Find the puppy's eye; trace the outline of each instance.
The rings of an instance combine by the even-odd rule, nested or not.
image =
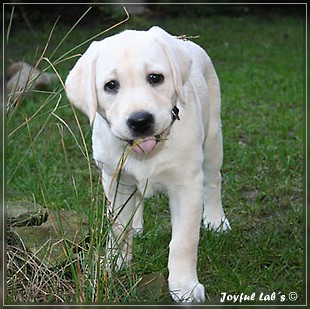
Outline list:
[[[112,80],[108,82],[107,82],[104,87],[104,89],[106,92],[113,93],[117,93],[120,87],[120,85],[118,81],[116,80]]]
[[[147,76],[147,79],[150,84],[155,86],[158,85],[162,84],[164,81],[164,76],[162,74],[152,73]]]

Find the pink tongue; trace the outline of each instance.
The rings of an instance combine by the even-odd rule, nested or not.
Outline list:
[[[143,140],[137,145],[133,148],[134,151],[139,154],[147,154],[151,152],[152,152],[155,147],[157,142],[155,138],[156,137],[151,137]]]

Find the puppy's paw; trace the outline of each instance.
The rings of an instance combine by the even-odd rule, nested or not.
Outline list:
[[[137,213],[134,217],[132,224],[133,232],[134,230],[134,235],[142,235],[143,233],[143,228],[144,222],[142,217],[137,215]]]
[[[210,218],[209,217],[205,217],[203,221],[204,225],[207,230],[213,231],[219,233],[226,232],[232,229],[228,220],[224,215],[223,217],[218,220],[210,220]]]
[[[170,294],[172,298],[175,302],[204,302],[205,300],[205,291],[203,285],[198,282],[196,284],[187,286],[183,286],[175,288],[174,287],[170,287]]]
[[[106,253],[105,259],[105,263],[106,267],[105,268],[110,274],[113,270],[113,272],[117,272],[123,269],[131,266],[132,256],[132,255],[131,251],[126,252],[125,250],[128,248],[121,248],[115,249],[107,248]],[[116,246],[115,243],[114,246]]]
[[[134,235],[134,236],[138,235],[138,236],[143,234],[143,226],[136,226],[138,227],[133,227]]]

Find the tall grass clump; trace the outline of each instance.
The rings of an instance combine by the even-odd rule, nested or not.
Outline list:
[[[57,75],[57,81],[53,85],[53,90],[36,90],[32,87],[39,76],[29,77],[24,88],[16,88],[8,94],[7,109],[7,148],[8,160],[7,178],[8,198],[12,200],[26,198],[39,203],[48,209],[54,209],[59,217],[56,223],[59,236],[59,242],[66,258],[61,263],[52,266],[27,249],[18,234],[8,225],[7,264],[7,302],[98,302],[129,301],[135,297],[135,287],[137,280],[126,268],[115,275],[106,271],[105,250],[107,238],[111,230],[111,224],[107,217],[107,205],[102,187],[100,174],[92,161],[90,139],[90,129],[86,123],[81,123],[75,110],[65,97],[64,80],[69,69],[71,59],[80,57],[79,51],[97,37],[101,36],[128,20],[129,16],[125,10],[127,16],[124,20],[101,32],[74,45],[68,51],[62,51],[68,40],[90,9],[89,8],[65,34],[56,44],[58,26],[57,20],[49,33],[42,51],[36,49],[31,59],[34,69],[40,68],[42,72],[51,72]],[[60,218],[61,209],[70,209],[76,213],[81,223],[75,232],[80,235],[80,242],[75,243],[65,237],[65,223]],[[14,6],[9,17],[6,42],[9,50],[10,46],[10,34],[14,25]],[[88,219],[88,230],[86,234],[82,224],[84,214]],[[43,247],[47,247],[51,245],[48,241]],[[39,247],[38,252],[44,249]]]

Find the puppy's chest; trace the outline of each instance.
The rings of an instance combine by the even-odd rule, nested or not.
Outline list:
[[[138,191],[145,197],[148,198],[158,193],[166,192],[166,188],[161,182],[157,182],[153,180],[155,179],[149,179],[146,181],[142,181],[137,184]]]
[[[138,189],[145,197],[149,197],[159,192],[165,192],[167,184],[166,183],[167,179],[165,170],[163,170],[161,165],[156,164],[155,162],[141,161],[136,162],[136,161],[131,162],[129,159],[125,164],[124,168],[123,173],[125,173],[127,177],[126,178],[134,181]]]

